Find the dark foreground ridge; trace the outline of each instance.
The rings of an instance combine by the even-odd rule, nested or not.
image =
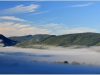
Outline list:
[[[4,36],[1,34],[0,35],[0,46],[12,46],[17,44],[17,42],[9,39]]]

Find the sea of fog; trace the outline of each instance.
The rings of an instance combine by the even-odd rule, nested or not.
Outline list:
[[[47,49],[34,49],[24,48],[8,47],[0,47],[0,74],[67,74],[65,73],[70,74],[100,74],[100,46],[92,46],[90,47],[84,47],[80,48],[72,47],[65,47],[67,48],[61,47],[54,47]],[[80,65],[74,64],[73,66],[72,62],[74,61],[76,61],[81,64]],[[68,64],[60,63],[58,62],[62,62],[64,61],[68,61]]]

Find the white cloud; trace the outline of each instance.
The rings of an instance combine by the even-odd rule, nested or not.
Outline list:
[[[46,24],[47,27],[58,27],[59,25],[60,24],[51,23],[50,24]]]
[[[57,29],[63,27],[61,26],[62,24],[50,23],[46,24],[42,24],[42,27],[49,29]]]
[[[31,35],[38,34],[48,34],[52,31],[45,29],[36,27],[25,24],[16,24],[12,22],[2,22],[4,23],[0,23],[0,34],[2,34],[6,36],[19,36],[33,34]]]
[[[22,24],[11,22],[1,22],[0,25],[0,34],[2,34],[6,36],[20,36],[32,34],[32,35],[37,34],[53,34],[57,35],[68,34],[77,33],[92,32],[98,32],[96,29],[84,27],[73,28],[71,29],[67,27],[63,26],[65,25],[52,23],[48,24],[44,24],[44,27],[40,27],[42,28],[32,26],[29,24]]]
[[[88,6],[94,3],[91,2],[86,4],[74,5],[68,7],[83,7]]]
[[[69,28],[68,25],[63,24],[51,23],[47,23],[49,24],[45,24],[39,25],[43,28],[47,28],[45,29],[51,30],[50,34],[58,35],[67,34],[79,33],[92,32],[99,32],[97,29],[85,27],[79,27],[73,28]]]
[[[0,19],[3,19],[16,21],[27,22],[25,20],[12,16],[0,16]]]
[[[6,9],[0,11],[0,13],[5,14],[9,14],[22,13],[34,12],[38,7],[39,9],[39,5],[33,4],[26,6],[22,5],[18,5],[18,6]]]
[[[62,24],[53,23],[49,23],[47,24],[42,24],[41,27],[43,28],[47,28],[45,29],[51,30],[50,34],[58,35],[67,34],[79,33],[92,32],[99,32],[97,29],[85,27],[79,27],[73,28],[69,28],[68,25]]]
[[[34,15],[43,14],[51,11],[41,11],[43,12],[39,12],[31,14],[29,15]]]
[[[50,21],[57,19],[58,18],[49,18],[45,20]]]
[[[31,25],[25,24],[27,25],[23,24],[25,25],[18,24],[16,24],[12,27],[19,28],[31,27],[29,26]]]
[[[96,29],[83,27],[80,27],[71,29],[67,28],[65,30],[65,28],[58,30],[56,30],[55,34],[61,35],[64,34],[68,34],[79,33],[92,32],[98,32]]]

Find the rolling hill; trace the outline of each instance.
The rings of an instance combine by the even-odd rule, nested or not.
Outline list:
[[[49,36],[46,34],[38,34],[34,35],[30,35],[20,36],[14,36],[8,37],[9,39],[19,42],[24,42],[29,41],[34,39],[38,39],[45,36]]]
[[[15,46],[19,47],[31,47],[35,45],[43,45],[58,46],[62,46],[66,47],[74,45],[87,46],[100,46],[100,34],[98,33],[77,33],[75,34],[69,34],[57,36],[55,35],[51,35],[43,37],[37,40],[33,40],[25,42],[20,43]]]

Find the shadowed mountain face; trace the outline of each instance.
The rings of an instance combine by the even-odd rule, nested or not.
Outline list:
[[[9,39],[4,36],[1,34],[0,35],[0,46],[12,46],[17,44],[17,42]]]

